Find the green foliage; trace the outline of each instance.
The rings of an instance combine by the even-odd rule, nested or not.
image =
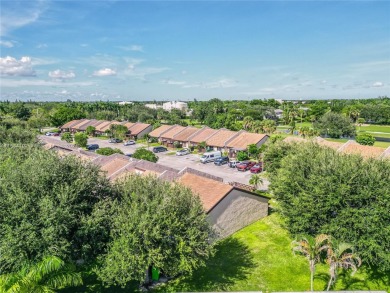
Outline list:
[[[88,126],[85,131],[85,133],[89,136],[94,136],[96,129],[94,126]]]
[[[74,134],[74,141],[77,146],[85,148],[87,146],[88,136],[84,133],[79,132]]]
[[[200,142],[197,146],[197,148],[199,152],[206,149],[207,145],[208,144],[204,141]]]
[[[127,127],[123,125],[117,124],[112,124],[110,127],[112,137],[118,138],[123,140],[124,138],[125,140],[126,135],[129,131]]]
[[[12,293],[17,292],[22,293],[41,292],[54,293],[56,289],[60,289],[71,286],[77,286],[83,283],[80,273],[74,273],[75,267],[65,264],[65,262],[59,258],[54,256],[43,257],[43,260],[33,265],[27,265],[17,272],[0,275],[0,292],[5,293]]]
[[[116,184],[117,192],[120,196],[113,206],[112,219],[111,239],[107,252],[102,258],[102,267],[98,271],[99,276],[106,284],[118,284],[123,286],[132,280],[145,281],[145,272],[152,266],[157,268],[163,273],[169,276],[176,276],[180,274],[189,274],[194,270],[202,266],[212,251],[210,242],[211,229],[208,223],[200,201],[189,189],[179,185],[161,181],[154,176],[146,176],[132,175]]]
[[[269,141],[271,142],[267,144],[267,148],[265,150],[263,154],[263,158],[264,168],[267,172],[271,173],[275,173],[280,167],[282,159],[288,155],[294,148],[295,144],[287,143],[279,139],[276,139],[275,142]]]
[[[31,130],[18,126],[7,129],[5,126],[0,126],[0,145],[1,143],[12,144],[17,143],[22,144],[33,143],[37,141],[36,137],[36,133],[35,133]]]
[[[73,138],[71,134],[72,133],[66,132],[61,135],[61,140],[65,141],[69,143],[72,143],[73,142]]]
[[[361,134],[360,134],[355,138],[358,143],[362,145],[366,145],[373,146],[376,140],[373,136],[373,135],[367,133],[363,133]]]
[[[252,156],[256,156],[260,153],[260,149],[255,145],[257,144],[250,144],[249,146],[248,144],[247,150],[248,148],[248,153]]]
[[[301,145],[290,152],[281,161],[279,170],[272,172],[271,177],[271,188],[279,204],[289,230],[293,234],[307,234],[314,235],[322,233],[331,235],[343,242],[353,243],[365,263],[378,267],[382,270],[390,270],[390,256],[388,252],[390,248],[390,232],[388,228],[390,204],[390,162],[385,160],[364,160],[359,156],[351,156],[338,153],[334,150],[309,143]]]
[[[85,118],[86,117],[85,113],[77,108],[60,105],[51,116],[50,119],[54,126],[61,126],[68,122],[72,120]]]
[[[248,152],[240,151],[238,153],[237,151],[237,155],[236,157],[238,161],[243,161],[249,159],[249,157],[247,153]]]
[[[124,154],[123,153],[120,149],[116,148],[104,147],[105,148],[100,148],[96,150],[96,153],[100,155],[109,156],[116,153],[120,154]]]
[[[259,174],[254,174],[250,176],[249,184],[253,185],[254,188],[259,189],[260,185],[262,185],[264,181],[261,175]]]
[[[71,156],[59,158],[55,153],[41,149],[33,145],[23,145],[10,147],[0,145],[0,206],[2,211],[0,215],[0,273],[7,273],[21,269],[26,262],[35,262],[40,260],[45,256],[54,254],[69,262],[80,260],[91,262],[98,253],[102,252],[108,237],[108,231],[104,217],[100,214],[103,210],[104,199],[111,196],[111,190],[108,180],[101,175],[97,166],[86,164]]]
[[[145,160],[156,163],[158,160],[158,156],[156,156],[153,152],[148,150],[144,148],[138,148],[133,154],[133,158]]]
[[[321,134],[330,136],[332,138],[340,138],[341,136],[345,136],[349,137],[354,136],[356,131],[355,127],[350,119],[341,114],[331,112],[327,112],[315,125],[315,127]]]

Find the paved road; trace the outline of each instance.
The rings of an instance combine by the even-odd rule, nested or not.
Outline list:
[[[252,174],[249,171],[243,172],[238,171],[234,168],[230,168],[226,165],[221,166],[217,166],[212,163],[203,164],[199,160],[200,156],[193,154],[182,156],[171,155],[172,151],[160,153],[155,154],[159,157],[159,164],[171,167],[180,170],[186,167],[190,167],[194,169],[208,173],[223,178],[226,183],[234,181],[245,184],[249,184],[249,180]],[[88,138],[88,144],[98,144],[100,148],[105,147],[119,148],[123,153],[134,153],[135,150],[140,147],[145,147],[147,145],[139,144],[128,146],[124,146],[123,143],[109,143],[108,140],[104,140],[96,138]],[[263,180],[265,181],[263,185],[260,189],[267,189],[269,184],[268,180]],[[51,138],[59,139],[61,138],[52,136]],[[149,147],[150,151],[153,147]]]

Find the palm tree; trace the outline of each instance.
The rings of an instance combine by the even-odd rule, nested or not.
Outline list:
[[[254,119],[250,116],[246,116],[243,120],[243,129],[248,130],[250,130],[252,128],[254,121]]]
[[[357,271],[357,269],[361,264],[361,259],[354,253],[352,245],[347,243],[336,243],[329,245],[327,252],[327,258],[326,260],[329,265],[330,278],[328,283],[327,290],[328,292],[332,285],[336,283],[337,277],[337,272],[339,268],[344,269],[352,269],[353,273]]]
[[[249,181],[250,184],[253,185],[254,188],[259,189],[259,186],[263,184],[264,182],[264,181],[260,174],[256,174],[252,175]]]
[[[309,267],[311,274],[311,279],[310,277],[311,285],[311,291],[313,291],[314,278],[315,268],[316,264],[321,261],[321,256],[328,248],[328,244],[330,240],[330,236],[325,234],[321,234],[315,237],[309,236],[310,235],[300,237],[300,239],[292,242],[294,252],[304,255],[307,259],[309,263]]]
[[[70,286],[75,286],[82,285],[82,280],[80,274],[74,272],[72,267],[64,263],[66,262],[55,256],[47,256],[42,261],[31,266],[26,266],[18,272],[0,275],[0,292],[9,293],[36,293],[40,292],[51,293],[56,291],[54,290]]]

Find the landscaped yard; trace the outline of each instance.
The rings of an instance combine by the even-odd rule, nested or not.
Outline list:
[[[217,247],[218,251],[213,258],[209,260],[207,266],[198,270],[190,277],[175,280],[155,290],[155,292],[238,291],[261,291],[265,292],[280,291],[310,291],[310,274],[307,262],[304,257],[293,254],[291,248],[291,239],[287,232],[281,225],[281,221],[278,214],[274,213],[269,216],[245,228],[219,243]],[[377,274],[367,281],[368,273],[358,272],[352,277],[348,275],[340,275],[336,289],[341,290],[390,290],[389,277],[385,274]],[[327,266],[323,265],[317,267],[314,285],[314,290],[324,290],[328,281]]]

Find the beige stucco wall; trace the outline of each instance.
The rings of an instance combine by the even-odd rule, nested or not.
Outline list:
[[[268,215],[268,200],[265,198],[250,194],[241,190],[233,189],[221,202],[208,213],[208,220],[221,238],[226,237],[252,223]]]
[[[150,126],[149,126],[142,131],[138,134],[137,138],[141,138],[152,131],[152,127],[153,128],[151,124]]]

